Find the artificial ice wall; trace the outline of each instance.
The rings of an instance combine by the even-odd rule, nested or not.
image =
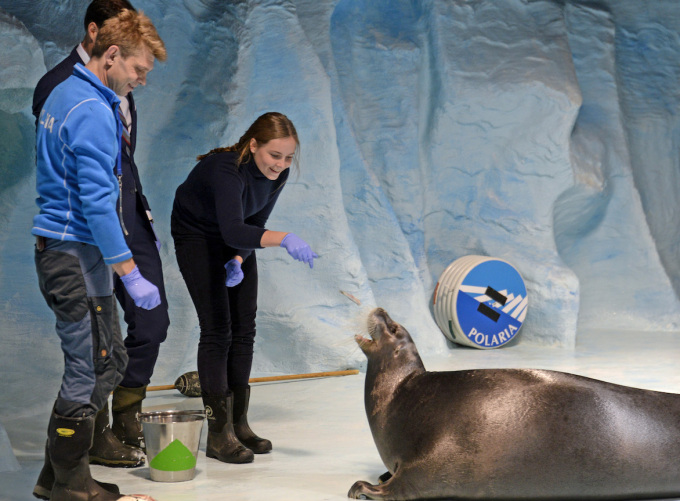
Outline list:
[[[517,342],[573,348],[577,336],[598,329],[629,329],[649,333],[678,329],[680,266],[678,256],[679,154],[680,4],[675,0],[303,0],[135,0],[134,5],[151,17],[168,46],[168,62],[156,65],[145,87],[135,91],[139,115],[137,162],[160,235],[172,324],[151,384],[171,384],[179,374],[194,369],[198,329],[194,310],[177,268],[168,226],[173,194],[203,152],[233,143],[258,114],[272,110],[286,113],[296,125],[301,141],[300,172],[289,181],[271,218],[268,228],[300,234],[320,256],[312,271],[277,248],[260,250],[261,276],[255,373],[296,373],[359,367],[365,361],[351,341],[361,310],[381,305],[410,330],[424,357],[444,356],[456,349],[439,331],[430,312],[437,277],[454,259],[473,254],[504,258],[518,269],[527,285],[530,307]],[[34,124],[30,109],[33,88],[41,75],[64,57],[83,37],[82,17],[89,0],[0,0],[0,362],[3,378],[0,401],[0,422],[8,428],[27,414],[48,413],[59,383],[63,363],[52,315],[37,289],[30,229],[35,207]],[[0,469],[16,468],[4,430],[0,427]],[[42,446],[15,440],[14,451],[40,451]],[[348,300],[339,289],[360,298],[361,308]]]

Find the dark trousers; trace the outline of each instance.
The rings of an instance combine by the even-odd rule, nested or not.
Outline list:
[[[127,325],[127,335],[124,342],[129,359],[124,377],[119,385],[130,388],[137,388],[149,384],[158,356],[161,344],[166,338],[169,325],[168,305],[165,292],[161,261],[153,233],[150,227],[147,216],[138,209],[134,223],[135,225],[127,242],[142,276],[158,287],[161,298],[161,304],[151,310],[146,310],[135,305],[119,277],[115,274],[114,288],[118,300],[124,312],[124,320]]]
[[[219,241],[196,238],[182,238],[175,238],[175,250],[179,267],[197,312],[200,330],[198,353],[198,372],[202,391],[209,395],[225,395],[230,387],[234,388],[248,385],[253,357],[258,281],[255,251],[243,262],[242,269],[245,279],[235,287],[225,287],[226,273],[224,265],[235,256],[235,251]]]
[[[110,393],[121,378],[127,360],[122,346],[112,291],[113,282],[111,268],[105,264],[99,249],[94,245],[39,237],[35,253],[35,262],[40,290],[45,300],[56,316],[56,329],[64,356],[64,374],[54,410],[57,414],[67,417],[79,417],[92,415],[103,407]]]

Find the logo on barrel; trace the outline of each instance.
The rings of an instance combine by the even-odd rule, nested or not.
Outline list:
[[[518,332],[526,316],[528,303],[526,288],[520,274],[506,262],[493,260],[481,263],[471,270],[460,285],[457,300],[458,319],[462,331],[469,341],[482,348],[494,348],[509,342]]]

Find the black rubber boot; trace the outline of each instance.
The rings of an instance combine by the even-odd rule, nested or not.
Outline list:
[[[46,442],[45,451],[45,462],[33,490],[33,494],[37,499],[49,500],[51,495],[52,487],[54,483],[54,471],[49,457],[48,448],[48,442]],[[118,486],[115,484],[96,481],[101,487],[110,492],[116,494],[120,493]]]
[[[50,501],[115,501],[123,497],[105,489],[92,479],[89,468],[88,455],[88,450],[91,444],[94,425],[94,416],[75,418],[69,418],[58,415],[52,412],[48,430],[48,452],[54,473],[54,481],[51,491]]]
[[[112,430],[116,437],[124,444],[139,448],[146,451],[141,423],[139,419],[139,415],[142,411],[142,402],[146,395],[146,386],[135,388],[129,388],[118,386],[114,389],[112,400]]]
[[[96,415],[94,423],[94,429],[92,445],[89,451],[89,463],[111,467],[123,467],[130,468],[142,466],[145,462],[145,454],[141,449],[121,443],[112,431],[109,425],[109,408],[108,401]]]
[[[233,392],[233,425],[236,436],[241,443],[256,454],[263,454],[272,451],[272,442],[258,436],[251,430],[247,420],[247,414],[249,406],[250,392],[250,386],[240,388],[232,388]]]
[[[227,396],[211,396],[202,394],[203,400],[208,421],[208,430],[206,456],[227,463],[239,464],[252,462],[254,458],[253,452],[242,444],[235,435],[232,418],[233,408],[233,396],[230,391]]]

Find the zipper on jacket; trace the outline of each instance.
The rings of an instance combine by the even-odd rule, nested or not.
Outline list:
[[[123,218],[123,205],[122,203],[123,189],[122,174],[117,175],[119,187],[119,218],[122,230],[126,236],[129,234],[125,226]]]
[[[118,141],[118,152],[116,164],[117,176],[119,187],[118,214],[122,230],[125,236],[129,235],[124,223],[123,214],[123,192],[122,169],[122,148],[123,144],[122,133],[123,124],[121,118],[119,106],[117,104],[114,108],[114,114],[116,118]]]

